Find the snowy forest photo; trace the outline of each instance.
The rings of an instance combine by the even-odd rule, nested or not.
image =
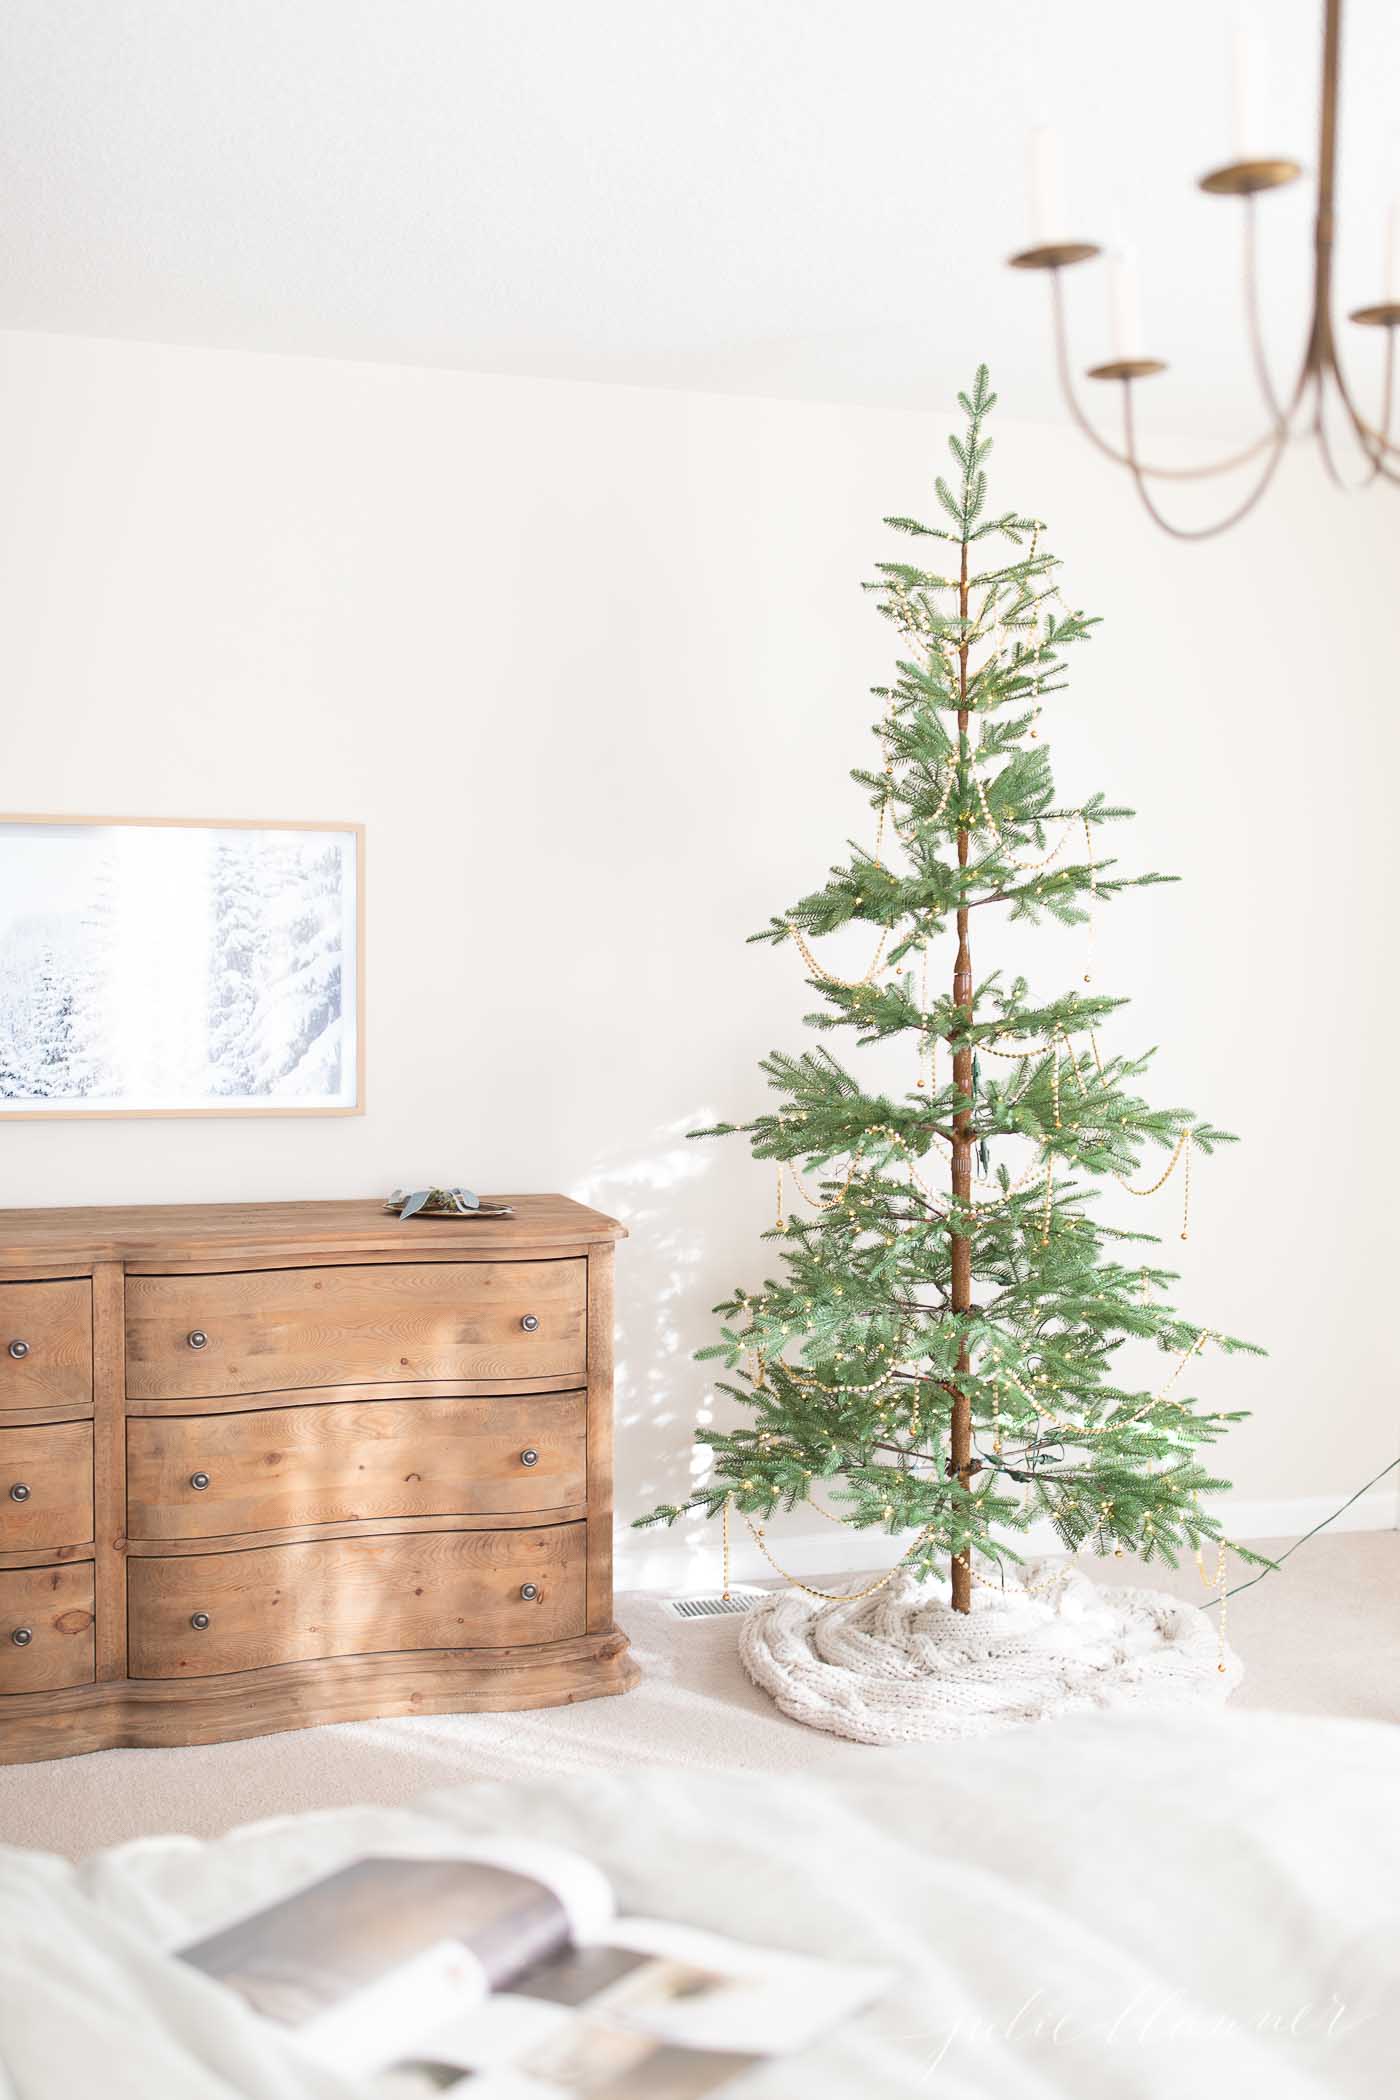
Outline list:
[[[8,821],[0,824],[0,1113],[146,1112],[256,1109],[349,1110],[357,1107],[357,833],[352,830]]]

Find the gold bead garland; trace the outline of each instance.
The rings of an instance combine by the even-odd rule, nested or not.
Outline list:
[[[936,1091],[936,1065],[938,1033],[926,1026],[921,1036],[920,1055],[920,1068],[915,1087]],[[920,1012],[926,1023],[928,1015],[928,940],[926,936],[921,944]],[[928,1065],[927,1082],[922,1069],[923,1059],[926,1054]]]
[[[1057,1029],[1051,1043],[1022,1050],[1004,1051],[987,1042],[978,1046],[989,1054],[1010,1061],[1043,1059],[1047,1054],[1053,1057],[1051,1084],[1055,1128],[1062,1127],[1059,1078],[1061,1041],[1069,1055],[1069,1070],[1082,1097],[1083,1089],[1075,1056],[1067,1034],[1063,1029]],[[1191,1153],[1194,1143],[1194,1129],[1187,1125],[1180,1134],[1168,1165],[1156,1180],[1143,1188],[1133,1188],[1126,1177],[1113,1173],[1112,1177],[1132,1197],[1148,1197],[1158,1192],[1170,1177],[1180,1160],[1184,1159],[1183,1215],[1181,1239],[1189,1239]],[[1107,1083],[1095,1032],[1089,1030],[1089,1038],[1099,1078]]]
[[[1143,1419],[1156,1408],[1166,1405],[1180,1412],[1189,1412],[1190,1402],[1170,1400],[1171,1392],[1189,1362],[1208,1341],[1221,1339],[1213,1330],[1202,1330],[1179,1358],[1167,1381],[1149,1400],[1126,1416],[1118,1416],[1098,1425],[1077,1424],[1043,1406],[1015,1373],[1002,1365],[998,1356],[993,1356],[997,1378],[1016,1388],[1038,1417],[1077,1441],[1086,1440],[1127,1427]]]
[[[843,978],[827,970],[817,959],[795,922],[787,920],[787,930],[812,974],[828,984],[841,989],[862,990],[871,986],[880,967],[889,937],[889,928],[883,928],[874,958],[863,975],[855,979]]]
[[[1143,1198],[1156,1194],[1170,1177],[1190,1139],[1191,1133],[1188,1127],[1180,1133],[1169,1163],[1157,1180],[1142,1188],[1135,1188],[1130,1185],[1126,1177],[1115,1174],[1113,1176],[1131,1197]]]
[[[1216,1589],[1219,1605],[1217,1670],[1222,1674],[1226,1673],[1228,1594],[1226,1574],[1227,1542],[1223,1538],[1217,1541],[1217,1559],[1214,1579],[1206,1575],[1201,1549],[1197,1548],[1194,1557],[1203,1587]]]
[[[1132,1188],[1126,1178],[1115,1173],[1112,1178],[1132,1197],[1146,1197],[1156,1193],[1170,1177],[1180,1160],[1184,1159],[1182,1226],[1179,1237],[1184,1241],[1189,1239],[1191,1183],[1191,1157],[1195,1141],[1193,1129],[1188,1125],[1180,1134],[1171,1158],[1166,1168],[1156,1181],[1144,1188]]]
[[[1021,1172],[1009,1185],[1006,1191],[993,1198],[977,1200],[975,1207],[978,1213],[988,1213],[1010,1203],[1024,1185],[1037,1170],[1048,1151],[1048,1141],[1044,1141]],[[991,1187],[997,1185],[988,1177],[975,1174],[974,1179],[980,1186]]]
[[[821,1590],[802,1581],[781,1566],[767,1544],[763,1525],[755,1525],[748,1512],[741,1512],[758,1547],[775,1570],[790,1586],[806,1595],[824,1602],[847,1602],[858,1601],[883,1589],[898,1576],[932,1531],[933,1525],[925,1526],[898,1562],[875,1581],[859,1589],[843,1593],[834,1593]]]
[[[779,1161],[780,1205],[782,1169],[785,1165],[799,1196],[812,1208],[821,1211],[829,1211],[839,1208],[845,1201],[859,1161],[859,1146],[853,1150],[842,1182],[837,1194],[832,1198],[813,1197],[807,1188],[803,1176],[793,1160]]]
[[[1072,812],[1066,819],[1058,842],[1046,856],[1039,860],[1027,860],[1010,853],[1005,853],[1004,858],[1021,871],[1028,873],[1037,873],[1052,865],[1062,851],[1070,836],[1075,818],[1080,812]]]
[[[801,1387],[839,1397],[866,1397],[872,1394],[882,1395],[892,1388],[895,1376],[893,1367],[873,1380],[863,1384],[853,1384],[823,1381],[814,1373],[805,1372],[779,1358],[779,1367],[791,1381]]]
[[[1063,1585],[1073,1570],[1068,1560],[1064,1565],[1053,1569],[1048,1577],[1039,1582],[1024,1581],[1021,1586],[1027,1596],[1043,1595]],[[997,1589],[1000,1585],[989,1582],[970,1564],[965,1556],[958,1556],[968,1567],[973,1583],[982,1588]]]

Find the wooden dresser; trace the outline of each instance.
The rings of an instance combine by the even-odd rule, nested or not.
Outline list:
[[[180,1745],[375,1715],[525,1708],[625,1691],[638,1676],[611,1615],[613,1266],[621,1225],[563,1196],[511,1196],[511,1220],[396,1220],[375,1201],[0,1211],[0,1763],[65,1755],[118,1745]]]

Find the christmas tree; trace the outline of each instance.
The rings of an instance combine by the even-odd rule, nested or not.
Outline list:
[[[1181,1387],[1201,1351],[1251,1346],[1176,1312],[1163,1295],[1178,1278],[1150,1254],[1158,1239],[1099,1218],[1095,1182],[1150,1195],[1179,1172],[1189,1218],[1190,1162],[1229,1136],[1182,1108],[1152,1108],[1136,1089],[1150,1059],[1101,1049],[1098,1031],[1123,1001],[1080,989],[1036,999],[1023,978],[974,977],[972,927],[995,917],[1092,928],[1095,908],[1161,875],[1124,875],[1099,850],[1099,830],[1132,814],[1096,796],[1069,808],[1058,800],[1038,724],[1045,699],[1064,688],[1065,656],[1097,623],[1064,605],[1038,520],[986,510],[987,418],[994,404],[985,367],[960,401],[966,429],[949,439],[958,474],[934,486],[947,523],[885,522],[936,549],[935,568],[883,561],[871,590],[901,638],[896,683],[879,689],[878,764],[852,774],[869,799],[877,833],[753,939],[796,948],[824,1005],[808,1025],[851,1035],[862,1049],[903,1041],[912,1053],[905,1092],[869,1091],[825,1044],[764,1060],[776,1108],[695,1136],[745,1134],[755,1159],[776,1163],[779,1219],[771,1232],[786,1274],[720,1304],[721,1337],[698,1355],[721,1360],[736,1379],[719,1388],[750,1411],[744,1426],[698,1433],[714,1458],[708,1481],[685,1505],[657,1508],[642,1524],[739,1509],[765,1548],[762,1521],[807,1500],[849,1525],[915,1538],[900,1565],[919,1575],[950,1570],[953,1609],[969,1611],[975,1567],[1018,1558],[1010,1539],[1044,1516],[1066,1546],[1167,1558],[1221,1535],[1201,1499],[1225,1488],[1198,1455],[1240,1416],[1204,1410]],[[825,968],[812,943],[858,922],[878,945],[856,979]],[[1136,1389],[1115,1375],[1118,1351],[1136,1340],[1163,1352],[1160,1375]],[[1166,1171],[1138,1180],[1152,1147],[1167,1152]],[[811,1213],[784,1216],[788,1181]]]

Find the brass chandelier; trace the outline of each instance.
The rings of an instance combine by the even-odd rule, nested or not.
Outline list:
[[[1128,470],[1150,516],[1178,539],[1201,539],[1224,531],[1247,515],[1264,496],[1289,442],[1312,435],[1330,479],[1342,485],[1327,430],[1326,407],[1334,396],[1366,463],[1362,486],[1378,479],[1400,483],[1400,446],[1391,438],[1396,330],[1400,325],[1400,301],[1392,284],[1385,299],[1350,314],[1353,324],[1385,330],[1381,407],[1377,422],[1368,421],[1357,406],[1339,358],[1332,311],[1332,269],[1335,230],[1341,0],[1326,0],[1319,135],[1312,313],[1300,370],[1286,401],[1273,384],[1262,339],[1257,282],[1256,198],[1299,179],[1303,168],[1289,159],[1238,159],[1201,177],[1200,188],[1210,195],[1233,197],[1242,201],[1246,319],[1252,360],[1269,421],[1256,440],[1222,458],[1201,466],[1148,465],[1138,454],[1134,415],[1134,384],[1166,370],[1163,360],[1127,353],[1087,369],[1087,379],[1119,383],[1124,436],[1121,448],[1103,438],[1083,411],[1071,373],[1062,280],[1064,270],[1102,254],[1098,244],[1047,239],[1009,258],[1011,268],[1049,273],[1055,348],[1060,383],[1074,421],[1100,452]],[[1185,528],[1163,516],[1150,483],[1200,480],[1241,470],[1257,460],[1259,469],[1251,490],[1215,523]],[[1136,345],[1119,341],[1118,351],[1136,350]]]

